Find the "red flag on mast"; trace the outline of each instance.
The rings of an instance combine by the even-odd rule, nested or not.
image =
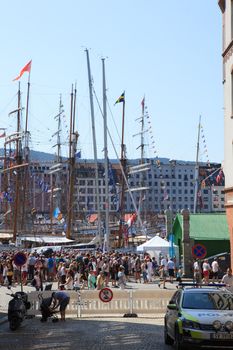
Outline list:
[[[19,74],[13,81],[19,80],[25,72],[29,72],[30,74],[32,60],[30,60],[21,70]]]

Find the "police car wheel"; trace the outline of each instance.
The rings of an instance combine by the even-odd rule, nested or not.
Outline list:
[[[167,326],[165,323],[164,328],[164,343],[167,345],[173,345],[174,341],[168,334],[167,330]]]
[[[174,348],[176,350],[182,350],[183,348],[182,341],[182,337],[179,333],[178,326],[176,326],[175,329],[175,333]]]

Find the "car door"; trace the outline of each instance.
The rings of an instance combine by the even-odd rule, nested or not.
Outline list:
[[[169,303],[169,304],[173,304],[176,305],[176,309],[172,309],[172,310],[168,308],[167,311],[166,319],[167,327],[168,334],[173,338],[174,338],[174,334],[175,324],[178,317],[178,315],[180,308],[180,303],[182,290],[178,290],[173,296]]]

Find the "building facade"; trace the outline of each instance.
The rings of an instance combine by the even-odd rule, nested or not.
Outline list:
[[[231,248],[231,266],[233,266],[233,131],[232,133],[233,127],[233,0],[219,0],[218,3],[222,13],[222,46],[223,68],[223,77],[224,99],[224,162],[225,184],[225,204],[230,236]]]
[[[140,209],[140,214],[143,222],[148,223],[154,227],[166,210],[170,210],[174,214],[186,209],[193,213],[194,203],[195,163],[171,160],[164,158],[159,161],[155,159],[147,159],[149,166],[143,176],[144,193],[142,198],[141,191],[136,190],[142,185],[142,178],[140,173],[127,173],[128,189],[124,195],[124,214],[131,214],[135,212],[135,206]],[[63,218],[67,218],[69,180],[68,169],[68,163],[63,163],[56,172],[54,162],[31,162],[28,191],[25,202],[25,207],[30,220],[32,212],[38,217],[45,218],[49,230],[54,221],[54,210],[57,216],[61,213]],[[95,168],[95,163],[90,160],[79,160],[76,164],[72,206],[74,227],[80,222],[90,222],[90,216],[98,212],[97,208]],[[218,175],[222,166],[218,163],[206,164],[199,164],[199,186],[197,206],[197,213],[224,212],[224,176],[218,181]],[[119,210],[121,191],[120,184],[121,172],[119,163],[113,160],[109,166],[109,207],[110,221],[116,223],[121,219]],[[106,197],[105,192],[104,162],[99,160],[98,171],[100,210],[103,220],[104,218]],[[0,212],[3,216],[6,211],[6,204],[7,198],[3,198],[0,202]],[[127,160],[128,168],[140,165],[140,160]],[[7,204],[13,207],[14,199],[14,185],[12,182],[12,201]],[[0,184],[3,192],[4,177],[2,173]]]

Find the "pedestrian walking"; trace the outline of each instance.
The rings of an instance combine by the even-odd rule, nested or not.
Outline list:
[[[124,288],[125,290],[126,284],[126,278],[124,270],[125,271],[124,265],[123,267],[122,264],[119,268],[118,277],[118,284],[119,288],[123,290]]]
[[[208,259],[205,259],[202,266],[203,271],[204,283],[207,284],[209,283],[209,277],[211,269],[209,262],[208,264]]]
[[[170,283],[173,283],[175,268],[175,264],[172,258],[170,258],[167,263],[168,274],[169,276]]]
[[[99,290],[103,289],[105,285],[105,279],[104,272],[102,271],[100,271],[98,277],[97,275],[96,285],[96,289]]]
[[[193,265],[193,278],[195,283],[200,284],[201,284],[202,280],[202,273],[200,263],[198,259],[196,259]]]
[[[214,259],[211,265],[212,271],[212,280],[213,282],[218,281],[219,265],[217,259],[218,258],[214,258]]]
[[[160,280],[158,284],[159,288],[161,284],[163,285],[163,289],[167,289],[165,285],[166,281],[166,279],[167,275],[166,270],[164,265],[161,265],[159,269],[159,272]]]

